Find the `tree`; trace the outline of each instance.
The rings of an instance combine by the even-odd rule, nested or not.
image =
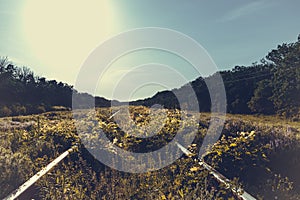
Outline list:
[[[274,50],[268,54],[267,58],[276,65],[275,70],[272,80],[273,94],[271,98],[272,101],[278,114],[281,114],[288,117],[300,114],[299,113],[300,101],[299,102],[300,96],[300,42],[299,40],[295,43],[287,44],[289,45],[284,44],[278,47],[277,50]]]
[[[268,80],[263,80],[258,83],[258,86],[254,92],[254,95],[248,103],[248,105],[252,112],[256,113],[273,114],[274,114],[274,107],[273,103],[270,98],[272,97],[272,90],[273,90],[271,82]]]

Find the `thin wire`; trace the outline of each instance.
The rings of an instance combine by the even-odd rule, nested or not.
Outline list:
[[[271,73],[267,73],[257,76],[248,77],[243,79],[239,79],[231,81],[224,81],[224,83],[229,83],[242,81],[246,80],[253,79],[266,76],[269,75],[273,74]]]
[[[268,73],[271,71],[269,70],[263,70],[262,71],[258,71],[251,73],[247,73],[246,75],[244,70],[244,72],[241,71],[240,73],[244,73],[245,74],[234,75],[233,76],[240,78],[240,77],[249,76],[250,74],[250,76],[263,73],[269,71]],[[230,73],[238,73],[240,72],[231,72],[233,71],[229,72]],[[222,72],[219,73],[222,75]]]
[[[273,75],[276,73],[272,72],[267,73],[263,74],[262,74],[258,76],[246,77],[248,78],[234,80],[230,81],[225,81],[223,82],[224,84],[229,83],[242,81],[252,79],[263,77],[269,75]],[[285,71],[295,70],[295,68],[288,68],[290,69],[286,69]],[[216,85],[220,85],[223,83],[220,83]]]

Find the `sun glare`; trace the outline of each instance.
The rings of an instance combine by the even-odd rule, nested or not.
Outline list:
[[[71,68],[78,68],[92,50],[100,44],[103,40],[107,38],[113,33],[116,26],[116,22],[111,3],[107,1],[90,0],[86,1],[62,0],[41,1],[39,0],[28,0],[24,6],[22,17],[22,23],[25,39],[28,44],[32,54],[38,58],[43,63],[47,63],[47,65],[58,69],[62,67]]]

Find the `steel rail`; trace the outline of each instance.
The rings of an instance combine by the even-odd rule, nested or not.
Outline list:
[[[4,200],[12,200],[16,199],[31,186],[38,181],[41,177],[47,173],[55,166],[60,162],[72,152],[75,150],[76,146],[73,146],[73,147],[69,149],[63,153],[46,166],[20,186],[19,188],[15,190],[6,197],[5,196]]]
[[[225,186],[230,188],[233,193],[238,197],[243,200],[257,200],[253,196],[244,190],[240,188],[239,189],[235,189],[232,185],[229,179],[227,178],[219,172],[205,162],[204,161],[201,157],[201,159],[197,157],[198,158],[195,158],[198,162],[199,165],[204,167],[205,169],[209,171],[211,175],[221,183],[225,184]],[[176,143],[178,147],[183,153],[189,157],[190,157],[194,154],[187,149],[177,142]]]

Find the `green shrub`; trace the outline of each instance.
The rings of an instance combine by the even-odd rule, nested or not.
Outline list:
[[[4,107],[0,108],[0,116],[2,117],[6,116],[10,116],[12,113],[11,109],[10,109],[6,106],[2,106]]]

